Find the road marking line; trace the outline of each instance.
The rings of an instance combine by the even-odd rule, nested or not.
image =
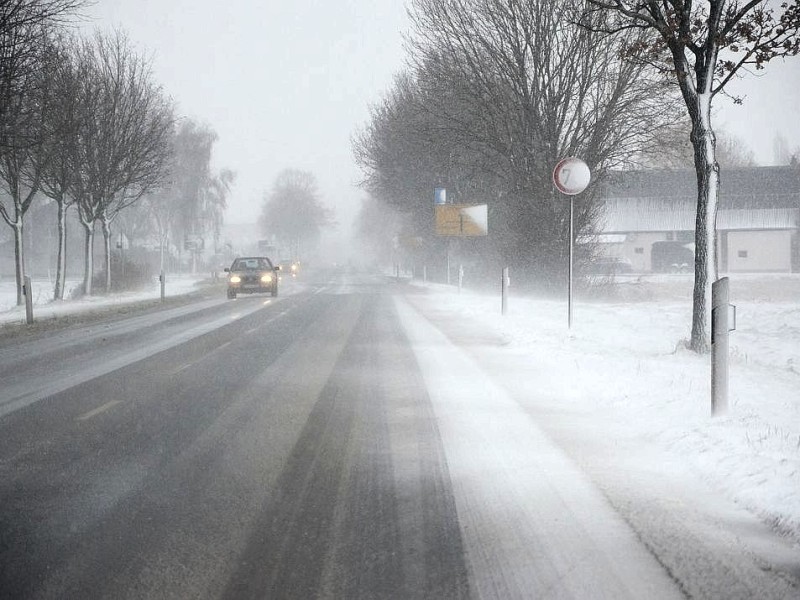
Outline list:
[[[122,403],[122,401],[116,400],[112,400],[80,416],[75,420],[82,421],[87,420],[104,412],[117,405]]]
[[[229,341],[227,342],[226,342],[217,347],[217,350],[220,350],[228,346],[233,342]]]

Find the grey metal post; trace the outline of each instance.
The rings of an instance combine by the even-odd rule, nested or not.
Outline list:
[[[507,313],[508,303],[508,287],[510,282],[509,273],[509,267],[504,267],[502,271],[501,280],[501,313],[504,317]]]
[[[160,286],[160,298],[162,302],[165,300],[165,274],[163,270],[162,269],[159,276]]]
[[[25,297],[26,317],[26,323],[29,325],[33,324],[34,320],[33,311],[33,293],[31,284],[31,280],[29,276],[23,276],[23,293]]]
[[[463,282],[464,273],[464,269],[462,264],[459,264],[458,271],[458,289],[459,293],[461,293]]]
[[[711,352],[712,372],[711,393],[712,391],[711,408],[712,415],[718,415],[727,412],[728,402],[729,333],[730,329],[729,316],[729,277],[724,277],[712,283]]]
[[[427,281],[427,266],[425,265],[423,265],[423,282],[426,283]]]
[[[571,329],[573,318],[573,260],[574,214],[574,198],[570,194],[569,234],[569,257],[568,280],[568,329]]]

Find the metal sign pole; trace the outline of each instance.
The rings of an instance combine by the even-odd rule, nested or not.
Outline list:
[[[587,164],[581,159],[574,157],[569,157],[559,161],[553,171],[553,183],[555,188],[563,194],[568,195],[570,199],[569,216],[569,254],[568,277],[568,329],[571,329],[573,318],[573,275],[574,253],[574,196],[584,191],[591,182],[591,172]]]
[[[568,280],[568,329],[571,329],[573,318],[573,277],[574,251],[573,247],[574,229],[574,196],[570,195],[569,228],[569,257]]]

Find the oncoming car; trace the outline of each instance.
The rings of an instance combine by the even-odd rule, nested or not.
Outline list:
[[[276,273],[281,269],[273,265],[268,257],[241,257],[234,260],[231,267],[224,270],[228,273],[228,282],[227,297],[234,300],[239,293],[264,293],[269,292],[274,297],[278,295],[278,277]]]
[[[285,273],[287,277],[288,275],[294,278],[298,276],[300,266],[298,261],[287,260],[283,260],[280,264],[281,271]]]

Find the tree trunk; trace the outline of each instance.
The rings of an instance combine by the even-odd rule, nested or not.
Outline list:
[[[695,239],[695,276],[693,296],[693,305],[692,328],[690,347],[694,352],[703,353],[708,352],[710,345],[709,329],[711,306],[711,285],[717,278],[716,220],[718,207],[720,176],[718,164],[716,160],[716,139],[711,126],[711,94],[697,94],[697,115],[693,117],[692,140],[698,187]]]
[[[85,230],[84,263],[84,279],[83,284],[84,290],[84,294],[88,296],[92,294],[93,262],[94,225],[94,221],[88,224],[83,223]]]
[[[65,291],[66,263],[66,218],[67,206],[63,199],[58,199],[58,242],[57,269],[54,293],[54,300],[63,300]]]

